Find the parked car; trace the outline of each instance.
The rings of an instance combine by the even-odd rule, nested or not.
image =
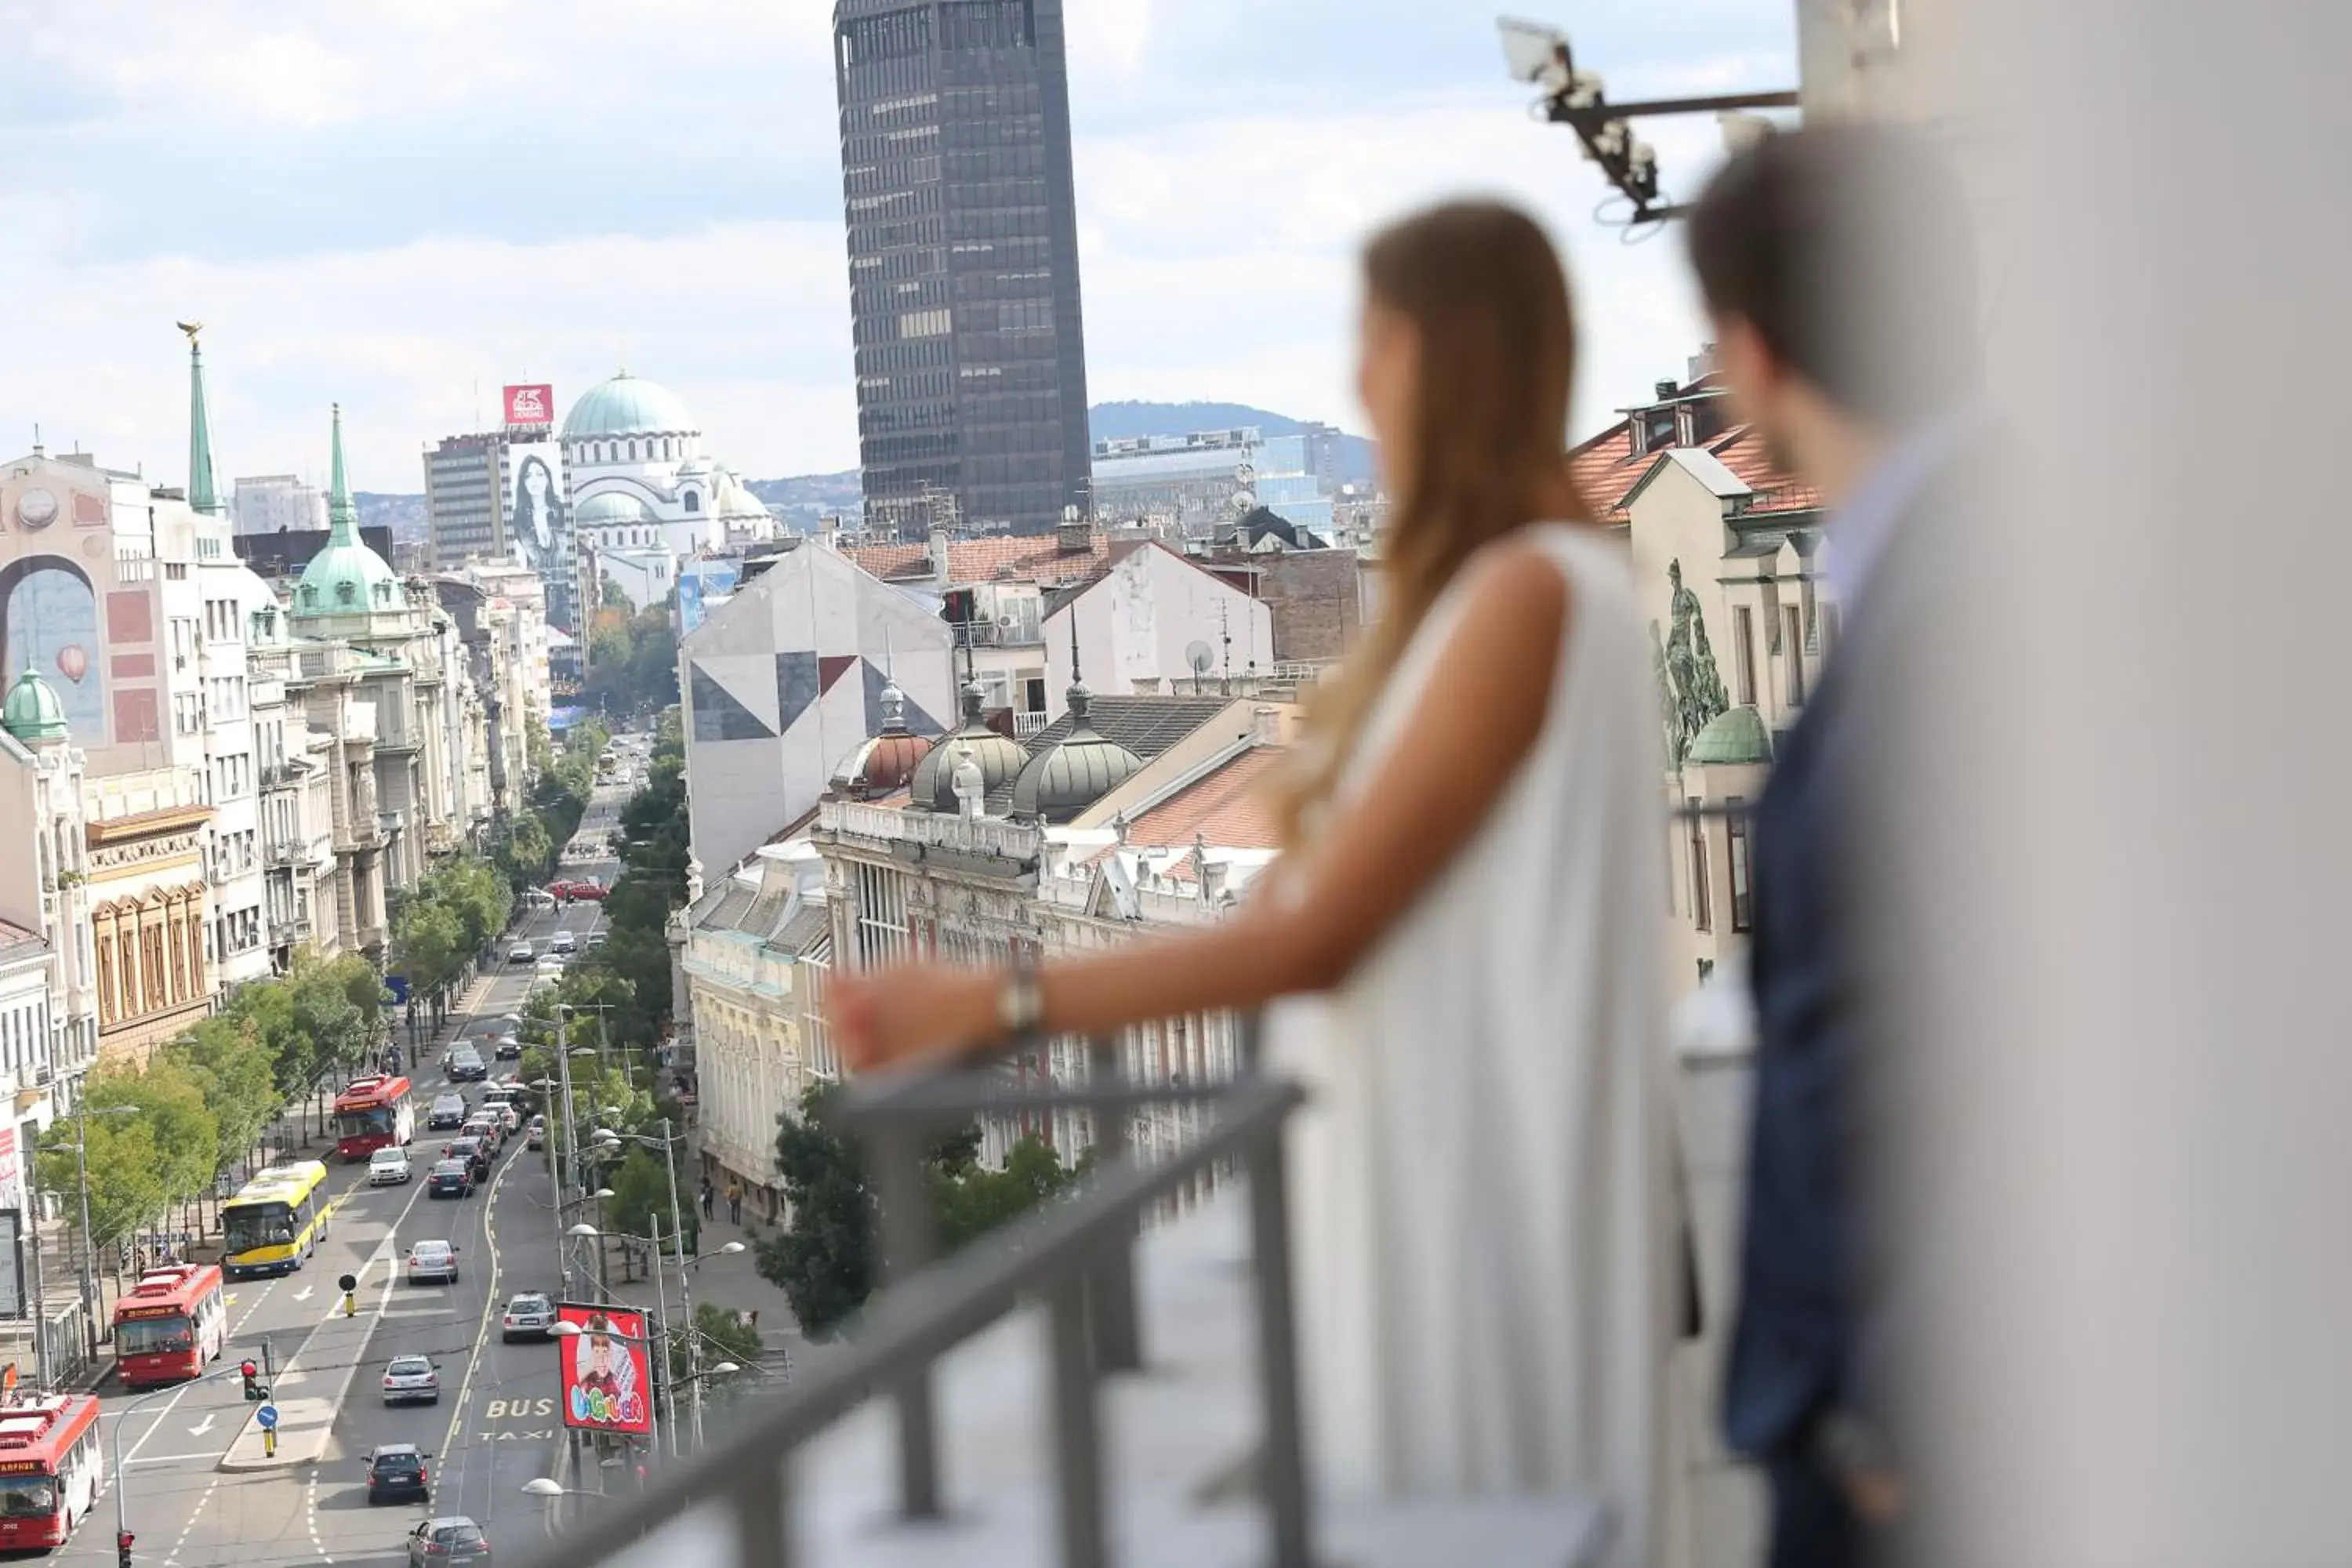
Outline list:
[[[406,1263],[406,1275],[410,1283],[415,1284],[433,1280],[455,1286],[459,1278],[457,1250],[450,1242],[444,1240],[423,1240],[413,1244]]]
[[[396,1145],[378,1149],[372,1153],[369,1163],[369,1182],[371,1185],[405,1184],[412,1180],[413,1171],[406,1150]]]
[[[533,1151],[541,1151],[545,1147],[547,1129],[544,1115],[534,1115],[529,1123],[526,1142],[527,1149]]]
[[[436,1367],[428,1358],[421,1355],[404,1354],[394,1356],[388,1363],[383,1378],[383,1400],[388,1405],[415,1402],[437,1404],[440,1391]]]
[[[509,950],[507,962],[509,965],[533,963],[537,956],[536,950],[530,942],[524,942],[514,944]]]
[[[578,942],[576,934],[569,931],[558,931],[550,938],[549,949],[552,955],[567,955],[577,952]]]
[[[462,1516],[448,1516],[428,1520],[416,1527],[408,1539],[408,1568],[435,1568],[443,1563],[488,1564],[492,1560],[492,1550],[479,1527],[471,1519]]]
[[[459,1159],[443,1159],[435,1164],[428,1174],[427,1196],[436,1199],[446,1197],[464,1198],[471,1195],[474,1185],[472,1169],[468,1162]]]
[[[383,1444],[376,1447],[365,1461],[368,1481],[368,1500],[371,1505],[389,1501],[429,1500],[429,1478],[426,1462],[430,1456],[412,1444]]]
[[[556,1319],[554,1306],[550,1297],[541,1292],[522,1292],[512,1297],[507,1305],[502,1319],[502,1339],[509,1342],[520,1339],[547,1339],[551,1337]]]
[[[435,1098],[429,1109],[427,1121],[428,1129],[436,1131],[460,1127],[469,1113],[468,1102],[461,1092],[444,1092]]]

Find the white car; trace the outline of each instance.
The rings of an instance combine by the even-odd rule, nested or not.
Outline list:
[[[562,959],[552,956],[540,959],[536,966],[536,978],[542,980],[559,979],[564,974],[566,966]]]
[[[386,1405],[414,1402],[437,1404],[439,1394],[437,1370],[428,1358],[419,1355],[398,1355],[391,1358],[383,1379],[383,1400]]]
[[[423,1240],[413,1245],[406,1261],[406,1276],[412,1285],[430,1280],[455,1285],[460,1277],[456,1247],[445,1240]]]
[[[551,1298],[541,1292],[518,1293],[508,1302],[502,1320],[502,1340],[510,1342],[520,1338],[551,1339],[556,1320],[555,1310]]]
[[[537,955],[535,950],[529,942],[516,943],[509,951],[508,958],[509,964],[519,964],[533,963]]]
[[[577,950],[577,939],[574,933],[569,931],[559,931],[552,935],[550,943],[551,954],[561,955],[571,954]]]
[[[404,1184],[412,1180],[413,1170],[405,1150],[395,1145],[378,1149],[371,1156],[369,1165],[369,1181],[371,1185]]]

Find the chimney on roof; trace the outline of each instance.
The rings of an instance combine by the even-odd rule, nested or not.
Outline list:
[[[1654,383],[1654,395],[1659,401],[1669,401],[1675,398],[1679,390],[1679,384],[1672,379],[1662,379]]]
[[[1261,704],[1254,709],[1252,738],[1257,745],[1278,746],[1285,742],[1284,729],[1281,709],[1269,704]]]
[[[1064,508],[1062,521],[1057,530],[1057,550],[1064,554],[1092,553],[1092,526],[1076,506]]]
[[[927,538],[926,546],[932,574],[943,582],[947,580],[949,574],[950,537],[945,530],[933,526]]]

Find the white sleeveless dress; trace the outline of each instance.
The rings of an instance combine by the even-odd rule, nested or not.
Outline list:
[[[1615,1518],[1611,1563],[1647,1563],[1661,1472],[1660,1399],[1671,1330],[1674,1223],[1665,1163],[1664,823],[1654,671],[1622,547],[1596,531],[1544,524],[1529,533],[1570,584],[1570,615],[1539,736],[1485,826],[1336,994],[1283,1003],[1268,1013],[1268,1060],[1311,1089],[1291,1143],[1300,1331],[1312,1467],[1326,1495],[1446,1497],[1574,1492],[1599,1496]],[[1465,605],[1459,583],[1433,607],[1372,712],[1351,787],[1365,787],[1390,747],[1413,742],[1403,727]]]

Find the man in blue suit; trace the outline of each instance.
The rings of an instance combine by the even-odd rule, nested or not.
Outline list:
[[[1826,498],[1824,561],[1843,633],[1808,626],[1829,660],[1811,700],[1785,735],[1752,825],[1755,916],[1749,967],[1759,1024],[1739,1304],[1726,1386],[1727,1439],[1763,1466],[1771,1490],[1773,1568],[1827,1568],[1885,1559],[1908,1512],[1902,1376],[1889,1363],[1907,1334],[1902,1309],[1912,1251],[1891,1216],[1881,1163],[1901,1121],[1903,966],[1919,911],[1899,879],[1906,835],[1932,831],[1932,823],[1900,821],[1906,702],[1923,668],[1916,608],[1939,583],[1938,554],[1968,530],[1978,427],[1974,241],[1958,184],[1921,141],[1887,126],[1827,125],[1769,138],[1727,162],[1690,215],[1689,252],[1716,333],[1716,362],[1738,416],[1755,424],[1780,460]]]

